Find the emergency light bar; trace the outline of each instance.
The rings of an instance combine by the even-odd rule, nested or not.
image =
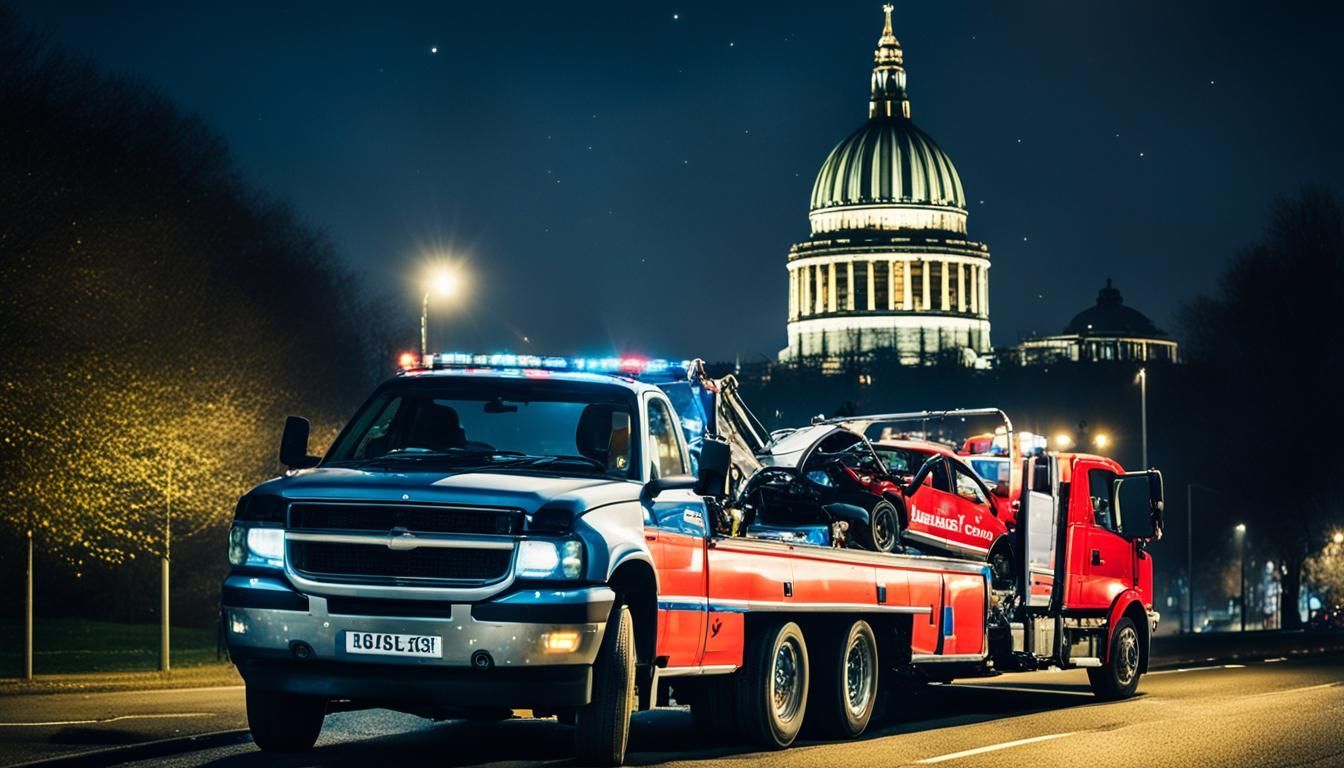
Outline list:
[[[464,369],[477,368],[541,370],[555,372],[581,372],[615,374],[634,376],[687,371],[692,363],[688,360],[678,361],[632,357],[585,358],[508,354],[478,354],[451,352],[426,355],[418,359],[409,353],[401,355],[400,370]]]

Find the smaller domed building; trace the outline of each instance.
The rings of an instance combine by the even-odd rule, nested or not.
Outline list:
[[[1110,361],[1174,363],[1178,361],[1178,344],[1142,313],[1124,304],[1122,296],[1109,279],[1099,293],[1096,304],[1077,313],[1060,335],[1029,338],[1009,350],[1009,361],[1023,365],[1039,365],[1060,362],[1097,362]]]

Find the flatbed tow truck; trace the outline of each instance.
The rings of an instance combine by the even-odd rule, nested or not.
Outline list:
[[[311,748],[330,707],[382,706],[429,717],[506,717],[511,709],[529,709],[574,723],[577,758],[584,764],[620,764],[625,758],[631,712],[674,699],[688,704],[703,733],[739,737],[763,748],[786,748],[807,720],[835,738],[854,738],[866,729],[882,692],[908,677],[942,680],[1043,667],[1086,667],[1098,696],[1131,696],[1147,666],[1152,628],[1152,566],[1143,537],[1121,525],[1119,486],[1135,476],[1148,479],[1148,534],[1160,529],[1162,490],[1158,472],[1126,473],[1110,459],[1078,454],[1023,457],[1017,528],[1023,577],[1016,594],[993,590],[985,562],[753,539],[725,525],[742,444],[730,440],[734,430],[760,431],[729,379],[713,382],[665,361],[433,355],[378,388],[322,458],[307,455],[307,422],[292,416],[286,423],[280,458],[291,470],[245,494],[236,511],[222,601],[229,651],[246,683],[248,719],[260,749],[285,751]]]

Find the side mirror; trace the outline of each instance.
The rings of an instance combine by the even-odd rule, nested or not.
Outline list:
[[[903,490],[904,493],[907,497],[913,495],[942,460],[942,456],[935,455],[927,460],[920,468],[910,482]]]
[[[286,420],[282,436],[279,459],[281,463],[293,469],[309,468],[318,465],[320,457],[308,455],[308,444],[310,428],[310,424],[307,419],[296,416],[289,416]]]
[[[641,501],[646,504],[652,502],[664,491],[684,489],[696,489],[700,481],[693,475],[672,475],[653,479],[646,483],[641,490]]]
[[[702,440],[700,450],[697,483],[695,490],[698,495],[722,498],[727,495],[727,483],[731,467],[731,449],[727,441],[721,438],[707,435]]]
[[[1164,502],[1164,482],[1160,471],[1153,469],[1147,471],[1149,488],[1149,513],[1154,533],[1154,540],[1160,540],[1163,528]]]

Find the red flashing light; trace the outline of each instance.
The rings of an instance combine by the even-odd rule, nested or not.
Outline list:
[[[418,367],[418,358],[415,354],[408,352],[400,354],[398,361],[398,367],[403,370],[405,370]]]

